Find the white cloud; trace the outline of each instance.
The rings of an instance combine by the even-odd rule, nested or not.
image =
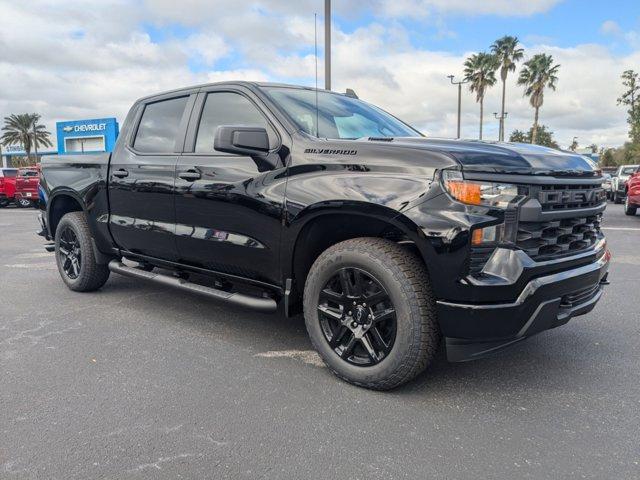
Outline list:
[[[612,20],[607,20],[603,22],[600,28],[600,32],[604,34],[611,35],[618,35],[622,33],[622,30],[618,23]]]
[[[527,16],[548,11],[563,0],[484,0],[480,1],[458,0],[396,0],[394,1],[379,1],[380,6],[386,14],[400,16],[422,16],[434,11],[450,13],[459,13],[471,15],[485,15],[490,14],[502,16]]]
[[[231,79],[288,80],[313,86],[315,63],[313,52],[313,12],[322,6],[317,0],[300,0],[294,5],[285,0],[264,0],[243,4],[235,0],[197,1],[149,0],[144,5],[117,0],[94,1],[88,4],[50,2],[1,2],[0,18],[11,18],[0,30],[0,117],[19,112],[38,111],[52,132],[58,120],[115,116],[122,121],[131,103],[143,95],[187,85]],[[379,18],[374,22],[349,34],[334,28],[334,89],[354,88],[363,99],[381,106],[433,136],[455,136],[456,88],[450,85],[446,75],[460,74],[465,56],[415,47],[399,20]],[[575,135],[583,146],[593,142],[613,146],[626,141],[627,133],[624,110],[615,101],[621,92],[619,76],[623,70],[640,66],[640,50],[620,57],[599,45],[581,45],[571,48],[555,48],[551,39],[528,37],[527,54],[550,52],[561,65],[558,92],[547,92],[540,120],[554,130],[560,142],[567,145]],[[358,0],[334,2],[341,16],[357,15],[372,5],[395,17],[425,13],[425,21],[442,29],[442,35],[450,35],[438,16],[445,12],[481,14],[524,15],[547,10],[556,4],[556,0],[464,2],[460,0],[409,0],[365,2]],[[529,128],[534,114],[512,74],[508,84],[507,131]],[[487,93],[485,104],[485,139],[497,137],[497,122],[491,113],[499,111],[499,85]],[[466,89],[463,100],[463,135],[476,137],[478,128],[478,106]],[[176,31],[173,36],[159,40],[139,27],[143,22],[163,26],[186,25],[187,33]],[[228,57],[235,59],[233,69],[217,70],[211,66]],[[197,73],[188,68],[193,60],[200,65]],[[322,28],[319,22],[318,41],[323,46]],[[319,62],[319,78],[322,85],[323,61]]]

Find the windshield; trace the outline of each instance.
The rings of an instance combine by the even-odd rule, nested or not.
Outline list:
[[[387,113],[361,100],[339,94],[323,91],[317,91],[317,112],[316,108],[316,91],[312,90],[281,87],[264,87],[263,89],[285,112],[299,129],[313,136],[332,139],[355,139],[363,137],[412,137],[421,136],[419,132]]]
[[[16,177],[17,171],[17,169],[0,169],[0,176],[9,177]]]
[[[621,175],[630,175],[636,172],[637,167],[627,167],[622,169]]]
[[[27,169],[23,170],[19,170],[18,175],[18,176],[25,177],[33,177],[38,176],[38,172],[36,170],[30,169]]]

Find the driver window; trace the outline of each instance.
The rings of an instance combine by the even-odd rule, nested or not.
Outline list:
[[[208,94],[203,109],[197,134],[195,150],[196,153],[214,153],[214,139],[217,128],[222,125],[229,125],[256,126],[266,128],[270,142],[270,146],[274,144],[275,134],[272,128],[262,114],[252,102],[240,94],[229,92],[214,92]],[[218,154],[226,154],[222,152]]]

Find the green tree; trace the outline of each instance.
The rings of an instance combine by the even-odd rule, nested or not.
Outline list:
[[[500,121],[499,140],[504,141],[505,125],[505,109],[506,87],[506,82],[509,72],[515,71],[516,67],[516,63],[522,59],[524,55],[524,50],[519,47],[519,41],[517,37],[513,36],[504,36],[492,43],[491,50],[498,61],[500,66],[500,75],[502,83],[501,112]]]
[[[525,143],[534,143],[539,145],[557,149],[560,147],[553,137],[553,131],[549,130],[547,126],[543,125],[539,125],[537,133],[536,141],[532,142],[533,130],[532,126],[528,132],[526,132],[519,130],[514,130],[509,137],[509,142]]]
[[[628,122],[630,126],[629,136],[632,142],[640,145],[640,83],[639,74],[632,70],[626,70],[621,76],[623,85],[626,89],[624,93],[617,100],[617,105],[624,105],[629,107],[627,111],[628,115]]]
[[[602,153],[600,163],[602,167],[610,167],[615,166],[617,165],[614,158],[613,153],[614,149],[610,148],[608,148]]]
[[[480,105],[480,115],[479,138],[482,141],[483,133],[484,97],[487,89],[496,83],[495,71],[498,69],[498,62],[496,56],[483,52],[474,54],[467,59],[464,64],[464,79],[469,82],[469,90],[476,93],[476,100]]]
[[[0,142],[5,146],[17,144],[21,145],[24,149],[28,158],[33,147],[37,150],[37,146],[52,146],[49,133],[44,125],[38,123],[40,119],[40,115],[35,113],[31,114],[26,113],[24,114],[13,114],[4,118],[4,124],[2,131],[4,132],[0,138]]]
[[[518,79],[518,84],[525,86],[525,91],[524,95],[529,97],[530,103],[535,110],[533,128],[531,139],[531,143],[536,143],[538,133],[539,111],[544,101],[544,91],[546,87],[555,90],[558,79],[557,75],[560,65],[554,64],[552,55],[542,54],[536,54],[529,60],[525,62]]]

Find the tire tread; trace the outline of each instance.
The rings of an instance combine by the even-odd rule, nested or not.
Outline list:
[[[328,368],[336,375],[349,383],[375,390],[389,390],[409,381],[426,369],[436,354],[440,344],[440,333],[436,316],[435,301],[427,271],[421,259],[417,255],[396,243],[384,239],[372,237],[362,237],[341,242],[330,247],[318,257],[308,276],[315,275],[314,266],[323,263],[324,259],[340,252],[353,251],[370,256],[374,260],[381,261],[393,270],[394,276],[405,279],[401,286],[403,295],[415,317],[419,319],[417,328],[413,328],[411,342],[403,362],[386,379],[370,382],[360,382],[347,378],[327,364]],[[311,282],[307,281],[305,287],[305,299],[309,295],[308,289]],[[305,316],[307,308],[307,302],[305,302]],[[312,342],[317,350],[313,337]]]

